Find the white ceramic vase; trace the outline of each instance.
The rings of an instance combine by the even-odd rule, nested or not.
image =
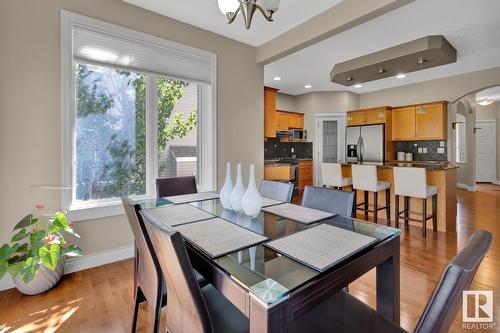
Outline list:
[[[221,203],[225,210],[230,210],[232,209],[231,200],[231,196],[234,189],[231,173],[231,165],[228,161],[226,167],[226,177],[224,185],[219,195]]]
[[[246,192],[242,199],[242,203],[243,209],[245,214],[251,217],[256,217],[260,212],[262,207],[263,201],[262,203],[262,198],[257,188],[255,181],[255,167],[252,163],[250,166],[250,173],[248,187]]]
[[[245,193],[246,192],[242,177],[242,167],[241,163],[237,163],[237,178],[233,191],[231,195],[231,205],[232,209],[236,212],[241,212],[243,209],[242,204],[242,200]]]

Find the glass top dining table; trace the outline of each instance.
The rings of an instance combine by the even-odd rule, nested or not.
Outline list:
[[[361,256],[388,239],[399,236],[400,230],[394,228],[345,217],[339,215],[310,224],[306,224],[281,217],[262,210],[257,217],[252,217],[224,209],[219,199],[214,199],[189,203],[193,206],[230,222],[274,240],[315,227],[321,224],[327,224],[363,235],[372,237],[376,240],[367,247],[346,256],[336,263],[325,272],[320,272],[275,251],[263,244],[236,251],[215,259],[205,256],[207,260],[221,269],[229,276],[256,296],[269,307],[279,303],[291,293],[311,281]],[[138,202],[142,209],[153,209],[175,204],[167,199],[163,198]]]

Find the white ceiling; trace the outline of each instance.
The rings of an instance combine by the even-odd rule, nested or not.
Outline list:
[[[403,7],[328,39],[265,66],[265,84],[278,88],[283,92],[295,95],[313,91],[349,90],[358,93],[362,93],[455,75],[500,66],[500,0],[482,0],[478,1],[464,0],[418,0]],[[405,79],[389,78],[365,83],[362,88],[345,87],[330,82],[329,74],[334,64],[341,62],[432,34],[443,34],[458,51],[458,59],[456,63],[408,74]],[[274,76],[280,76],[282,81],[273,81]],[[304,84],[311,84],[313,89],[305,89]]]
[[[201,28],[242,42],[254,46],[258,46],[274,38],[317,15],[343,0],[315,0],[310,2],[302,0],[282,0],[279,9],[274,16],[274,22],[268,23],[261,14],[257,12],[254,17],[251,29],[246,31],[241,15],[231,25],[227,24],[227,18],[219,11],[217,0],[122,0],[132,4]]]
[[[500,101],[500,86],[496,86],[496,87],[489,88],[481,91],[476,94],[476,101],[479,101],[483,99],[486,99],[494,101]]]

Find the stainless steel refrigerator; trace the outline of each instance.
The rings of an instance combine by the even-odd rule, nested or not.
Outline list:
[[[383,162],[385,149],[384,148],[385,139],[384,130],[384,124],[378,125],[356,126],[347,127],[346,132],[346,154],[348,162],[357,162],[361,161],[370,162]]]

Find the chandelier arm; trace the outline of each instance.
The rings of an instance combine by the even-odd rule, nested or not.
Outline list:
[[[240,7],[233,13],[227,13],[226,15],[228,19],[228,22],[226,23],[230,24],[233,23],[237,16],[241,10],[241,7]]]
[[[270,11],[266,12],[260,5],[256,4],[255,5],[266,19],[267,21],[272,22],[273,22],[273,18],[272,17],[274,12],[272,11]]]

